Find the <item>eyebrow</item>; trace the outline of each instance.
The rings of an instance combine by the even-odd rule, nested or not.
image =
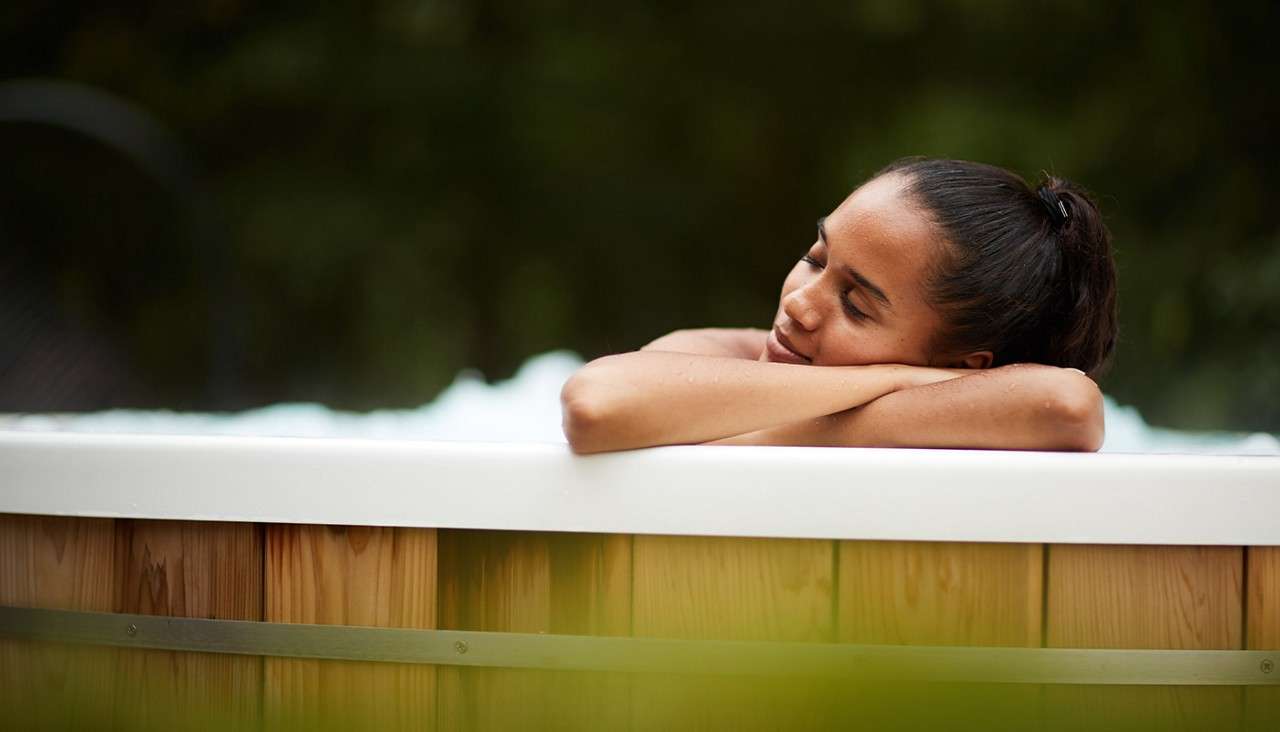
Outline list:
[[[842,268],[845,273],[853,279],[855,283],[865,290],[886,308],[892,309],[892,303],[884,291],[851,266],[844,264]],[[829,248],[825,226],[825,216],[817,220],[818,235],[821,242]]]

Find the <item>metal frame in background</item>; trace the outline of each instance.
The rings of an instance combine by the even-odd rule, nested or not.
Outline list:
[[[1280,651],[1204,650],[1053,649],[1046,648],[879,645],[661,639],[293,624],[25,608],[0,606],[0,636],[33,640],[152,649],[320,659],[557,670],[834,678],[851,681],[894,681],[1101,685],[1280,685]]]

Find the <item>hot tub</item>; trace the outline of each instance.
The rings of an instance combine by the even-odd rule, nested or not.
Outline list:
[[[673,447],[589,457],[572,456],[564,445],[0,432],[0,629],[3,633],[2,705],[20,726],[121,726],[511,728],[831,727],[860,723],[873,728],[1033,726],[1273,729],[1280,707],[1280,459],[1254,457],[755,447]]]

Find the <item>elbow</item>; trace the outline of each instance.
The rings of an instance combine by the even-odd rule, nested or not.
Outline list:
[[[1075,371],[1068,371],[1071,377],[1065,384],[1059,384],[1050,403],[1056,430],[1056,449],[1067,451],[1096,452],[1101,448],[1105,434],[1103,399],[1100,389],[1092,379]]]
[[[605,451],[609,449],[605,440],[601,439],[601,425],[603,421],[601,413],[596,405],[580,398],[567,398],[562,395],[562,429],[572,451],[578,454],[588,454]]]
[[[592,379],[591,374],[584,369],[570,378],[561,390],[562,428],[571,449],[577,454],[589,454],[625,448],[616,438],[614,425],[616,421],[612,416],[618,411],[602,388]]]

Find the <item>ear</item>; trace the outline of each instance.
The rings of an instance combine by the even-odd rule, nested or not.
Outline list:
[[[981,369],[989,369],[993,361],[993,352],[984,350],[970,353],[963,357],[956,360],[948,366],[954,368]]]

